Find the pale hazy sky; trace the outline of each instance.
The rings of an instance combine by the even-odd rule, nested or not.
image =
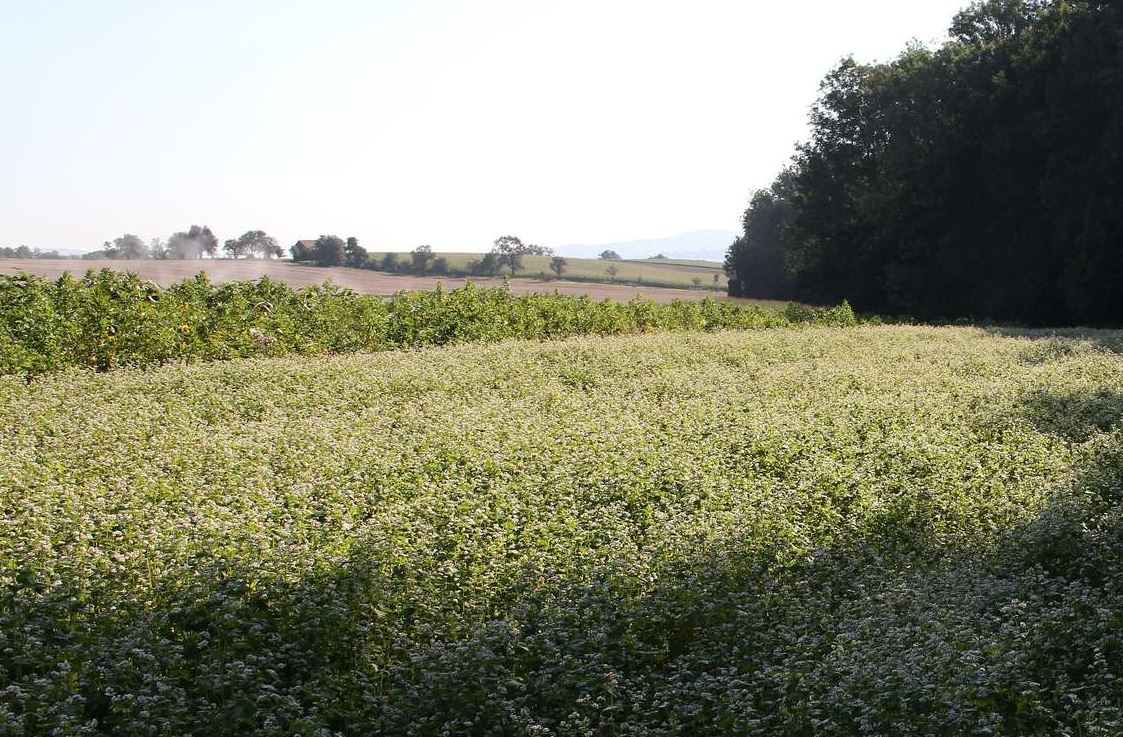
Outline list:
[[[626,1],[444,0],[405,2],[346,0],[182,0],[0,0],[0,245],[91,248],[124,232],[164,237],[193,223],[209,224],[221,240],[260,227],[285,243],[326,233],[357,236],[369,250],[410,248],[424,242],[442,250],[484,250],[497,235],[510,233],[539,244],[594,243],[662,236],[700,228],[736,230],[750,190],[767,185],[806,133],[806,116],[821,77],[846,53],[865,61],[890,59],[911,39],[938,43],[963,0]]]

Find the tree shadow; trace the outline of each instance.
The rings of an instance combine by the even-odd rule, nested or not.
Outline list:
[[[40,581],[28,571],[18,592],[0,591],[5,626],[0,641],[0,690],[7,685],[0,723],[14,734],[303,734],[333,734],[344,728],[354,694],[371,687],[359,662],[367,655],[376,629],[379,592],[375,578],[347,565],[297,581],[267,581],[259,572],[217,560],[200,564],[188,581],[166,581],[139,599],[106,584],[102,591],[80,580]]]
[[[1092,351],[1116,354],[1123,354],[1123,332],[1116,330],[1084,328],[1041,329],[987,326],[982,328],[986,334],[1029,341],[1020,356],[1022,362],[1031,365],[1038,365],[1068,358]]]
[[[1123,517],[1120,513],[1123,456],[1118,435],[1076,484],[1078,494],[1060,494],[1036,516],[989,539],[949,547],[920,530],[907,541],[873,545],[868,530],[858,530],[815,550],[763,549],[732,539],[648,573],[656,582],[638,593],[633,571],[601,571],[585,582],[533,593],[511,612],[455,642],[435,642],[416,650],[408,667],[393,671],[401,687],[388,693],[380,722],[391,733],[430,734],[1003,734],[1110,733],[1123,708],[1123,592],[1119,591],[1123,556]],[[924,526],[912,510],[888,509],[870,528]]]
[[[1076,443],[1083,443],[1095,434],[1109,431],[1123,423],[1123,391],[1100,387],[1090,390],[1078,390],[1058,391],[1038,389],[1026,393],[1020,400],[1024,414],[1037,429]]]
[[[1086,461],[1073,478],[1051,491],[1041,509],[1004,528],[948,539],[941,510],[903,497],[866,521],[809,550],[799,539],[753,533],[710,542],[640,572],[625,566],[532,592],[506,614],[455,641],[434,641],[415,650],[407,668],[392,669],[395,687],[381,704],[379,723],[391,734],[770,734],[803,735],[913,734],[1114,734],[1123,712],[1123,462],[1120,393],[1096,389],[1082,395],[1034,393],[1021,405],[1030,421],[1043,430],[1086,445]]]

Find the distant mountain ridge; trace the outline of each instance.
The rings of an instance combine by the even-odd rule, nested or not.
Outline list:
[[[661,254],[670,259],[678,259],[722,261],[729,246],[736,238],[737,234],[731,231],[710,229],[691,231],[668,237],[591,245],[567,245],[554,248],[555,253],[574,258],[596,258],[604,250],[613,250],[625,259],[642,259]]]

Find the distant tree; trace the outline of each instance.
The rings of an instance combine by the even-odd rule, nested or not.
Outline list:
[[[316,265],[326,267],[343,265],[345,243],[340,237],[332,235],[321,235],[314,244],[314,258]]]
[[[150,239],[148,246],[149,257],[155,259],[164,259],[168,257],[168,250],[166,241],[158,237],[154,237]]]
[[[449,263],[446,257],[440,256],[434,259],[431,270],[433,274],[444,275],[449,273]]]
[[[218,246],[218,239],[207,226],[192,226],[189,230],[189,236],[194,237],[200,245],[202,254],[212,257],[216,254]]]
[[[169,258],[176,259],[188,259],[197,258],[201,251],[197,243],[188,238],[187,232],[180,231],[171,235],[168,240],[167,253]]]
[[[653,260],[667,260],[668,257],[661,253],[658,254],[652,257]]]
[[[605,250],[600,253],[598,257],[600,259],[610,260],[621,259],[620,255],[616,252],[612,250]]]
[[[223,245],[223,250],[227,253],[228,257],[236,259],[240,256],[245,256],[247,253],[245,245],[241,239],[227,239]]]
[[[561,277],[567,268],[568,264],[567,260],[565,258],[558,256],[553,256],[550,261],[549,268],[554,272],[557,277]]]
[[[514,236],[506,235],[497,238],[493,243],[492,253],[496,256],[496,262],[499,268],[506,266],[510,268],[512,275],[521,267],[525,246],[520,239]]]
[[[702,282],[702,278],[699,276],[694,276],[691,280],[693,285],[697,288],[701,286]]]
[[[344,265],[355,268],[361,268],[365,266],[368,259],[368,254],[366,250],[360,246],[357,238],[353,237],[348,237],[344,249]]]
[[[147,246],[138,236],[131,234],[126,234],[119,237],[114,240],[112,250],[115,255],[112,257],[122,259],[140,259],[145,258],[148,254]]]
[[[398,254],[393,252],[387,252],[382,258],[380,262],[380,270],[387,272],[394,273],[398,272],[401,267]]]
[[[263,230],[253,230],[245,233],[236,240],[227,240],[224,244],[223,248],[231,257],[236,258],[240,256],[248,258],[256,257],[267,258],[283,255],[283,251],[274,238],[267,235]]]
[[[509,267],[512,275],[518,270],[522,268],[522,258],[526,251],[526,246],[519,238],[512,236],[502,236],[494,241],[493,251],[497,256],[497,262],[501,268],[505,266]]]
[[[520,253],[524,250],[524,245],[518,237],[507,235],[496,238],[493,244],[492,252],[501,255],[512,253]]]
[[[614,280],[618,273],[618,267],[614,264],[609,264],[605,269],[605,273],[609,276],[610,280]]]
[[[252,230],[242,235],[239,240],[243,242],[247,254],[266,259],[283,255],[283,249],[280,247],[275,238],[267,235],[264,231],[258,230]]]
[[[213,257],[218,248],[218,240],[207,226],[192,225],[188,230],[175,233],[168,240],[168,251],[171,258],[182,259],[191,259],[202,258],[205,254]]]
[[[552,250],[546,247],[523,243],[518,237],[507,235],[496,239],[493,243],[492,253],[496,256],[496,262],[499,268],[506,266],[510,268],[512,275],[523,267],[523,256],[549,256],[553,254]]]
[[[434,256],[431,246],[427,245],[420,245],[411,252],[411,270],[418,274],[425,274],[430,264],[434,258]]]
[[[56,250],[44,251],[38,248],[31,248],[25,245],[21,245],[17,247],[0,247],[0,258],[23,259],[56,259],[64,257]]]
[[[265,258],[281,258],[284,254],[284,250],[274,238],[270,237],[269,240],[271,242],[268,246],[265,252]]]
[[[490,252],[483,255],[480,259],[469,262],[468,269],[473,275],[490,276],[497,274],[500,268],[498,257],[494,252]]]
[[[507,235],[497,238],[493,243],[493,247],[492,251],[498,255],[515,254],[519,255],[546,256],[553,255],[552,249],[545,247],[532,244],[523,243],[518,237]]]

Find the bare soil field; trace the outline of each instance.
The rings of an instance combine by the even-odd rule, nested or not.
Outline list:
[[[88,261],[60,259],[0,259],[0,275],[23,272],[55,278],[67,271],[77,278],[90,269],[110,268],[133,273],[164,286],[194,276],[202,270],[214,282],[253,280],[264,276],[297,287],[323,283],[327,281],[365,293],[389,295],[404,290],[434,289],[439,282],[449,289],[462,286],[466,279],[458,277],[421,277],[339,267],[326,268],[298,265],[283,261],[210,259],[194,260],[110,260]],[[512,292],[554,292],[627,302],[639,294],[658,302],[669,302],[675,299],[696,299],[719,297],[714,291],[614,284],[516,278],[509,281]],[[499,286],[502,279],[472,278],[473,283],[482,286]]]

